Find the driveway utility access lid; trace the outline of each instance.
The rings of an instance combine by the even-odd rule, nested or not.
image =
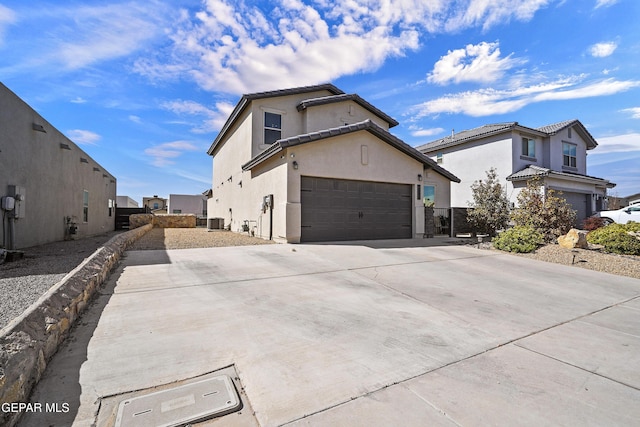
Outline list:
[[[240,408],[241,403],[231,379],[226,375],[220,375],[200,381],[161,391],[125,400],[120,403],[115,425],[117,427],[149,426],[168,427],[178,426],[232,412]]]

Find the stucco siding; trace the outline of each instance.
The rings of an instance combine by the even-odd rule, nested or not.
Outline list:
[[[365,131],[353,134],[340,136],[287,149],[288,173],[288,191],[291,214],[301,211],[293,205],[300,203],[300,176],[307,176],[408,184],[412,184],[414,210],[413,217],[413,235],[420,235],[424,232],[423,209],[422,200],[416,196],[416,186],[422,184],[418,179],[418,175],[424,174],[423,165]],[[290,226],[300,223],[299,217],[290,219]],[[298,163],[298,170],[293,168],[293,159]],[[297,232],[291,232],[291,236],[296,236]]]
[[[24,248],[45,243],[62,240],[66,237],[67,217],[77,224],[77,238],[115,230],[116,178],[8,89],[0,83],[0,128],[2,132],[0,139],[0,196],[8,195],[8,186],[13,185],[24,188],[24,217],[15,220],[15,248]],[[88,192],[88,220],[84,222],[84,191]],[[32,129],[34,123],[41,126],[44,132]],[[0,227],[0,235],[4,237],[4,227]]]
[[[471,186],[475,181],[486,177],[486,172],[493,166],[497,171],[500,182],[507,190],[507,194],[511,193],[513,188],[506,178],[512,171],[513,154],[511,134],[507,134],[472,142],[461,146],[442,150],[442,161],[441,166],[455,174],[462,182],[451,184],[451,207],[467,207],[472,198]],[[437,153],[429,153],[432,159],[437,161]]]
[[[369,119],[379,126],[386,130],[389,130],[389,124],[384,120],[374,115],[366,109],[362,107],[354,101],[346,101],[342,102],[310,107],[303,112],[303,118],[304,124],[303,133],[309,133],[355,123]]]
[[[251,137],[245,141],[252,141],[252,150],[251,155],[243,160],[246,161],[255,156],[269,146],[264,144],[264,113],[269,112],[280,114],[282,122],[281,124],[282,132],[281,138],[287,138],[304,133],[303,115],[297,111],[297,106],[302,100],[332,95],[329,91],[322,90],[315,92],[310,92],[299,94],[254,100],[250,107],[252,114],[251,118],[252,124],[252,130]]]

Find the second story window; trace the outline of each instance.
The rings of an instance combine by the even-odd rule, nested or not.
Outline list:
[[[264,112],[264,144],[272,144],[281,138],[281,115],[279,114],[268,112]]]
[[[524,137],[522,137],[522,155],[528,157],[534,158],[536,157],[535,150],[535,140],[530,138]]]
[[[577,158],[576,153],[577,145],[564,142],[563,145],[563,166],[567,167],[576,168],[577,166]]]
[[[438,164],[442,164],[443,162],[443,154],[442,152],[438,152],[436,155],[436,161]]]

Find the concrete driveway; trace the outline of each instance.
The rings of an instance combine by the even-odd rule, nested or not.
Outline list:
[[[92,425],[100,411],[99,425],[127,393],[197,377],[227,367],[235,368],[245,404],[244,415],[230,414],[205,425],[455,426],[494,425],[638,425],[640,408],[640,280],[521,258],[463,246],[406,247],[399,241],[384,248],[369,244],[285,245],[128,252],[106,289],[49,367],[31,401],[68,403],[71,409],[65,413],[33,413],[23,418],[23,425]]]

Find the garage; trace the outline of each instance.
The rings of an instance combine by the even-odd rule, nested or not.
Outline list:
[[[301,242],[412,238],[412,185],[402,184],[301,176]]]
[[[592,215],[590,201],[591,203],[591,195],[589,194],[580,193],[563,191],[560,197],[564,198],[571,207],[576,211],[576,215],[575,226],[580,227],[584,219]]]

